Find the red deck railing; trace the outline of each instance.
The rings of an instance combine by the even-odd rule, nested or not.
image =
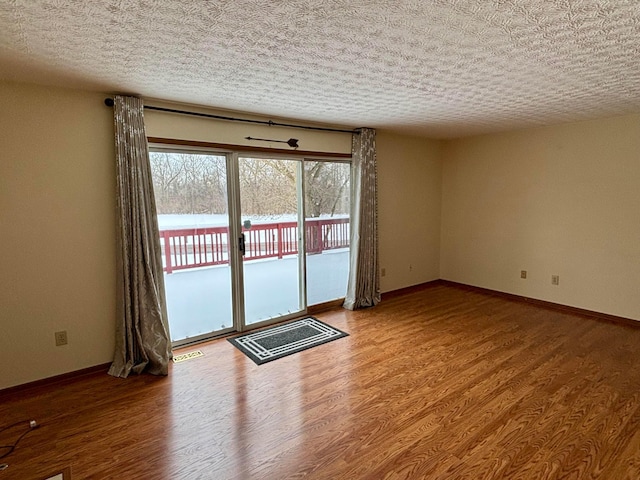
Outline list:
[[[160,239],[163,252],[163,269],[168,273],[178,270],[225,264],[229,263],[229,231],[227,226],[165,230],[160,231]],[[298,253],[298,222],[281,222],[268,224],[257,224],[248,229],[242,230],[245,235],[245,261],[269,258],[280,258]],[[315,254],[327,250],[349,247],[349,218],[338,218],[336,219],[310,219],[305,222],[307,254]]]

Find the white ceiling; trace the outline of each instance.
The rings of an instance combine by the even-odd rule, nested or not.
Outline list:
[[[410,133],[443,138],[636,112],[640,112],[640,0],[357,0],[227,0],[0,0],[0,78],[113,92],[135,93],[147,97],[274,116],[342,125],[398,129]]]

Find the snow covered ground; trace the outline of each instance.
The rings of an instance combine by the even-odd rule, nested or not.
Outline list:
[[[178,341],[227,328],[233,326],[231,299],[231,274],[229,265],[188,269],[165,275],[168,313],[172,341]],[[247,325],[300,310],[298,287],[298,261],[297,254],[280,259],[270,259],[244,262],[245,299],[245,316]],[[346,291],[349,259],[349,249],[341,249],[307,256],[307,284],[308,306],[344,297]],[[174,218],[171,227],[179,229]]]

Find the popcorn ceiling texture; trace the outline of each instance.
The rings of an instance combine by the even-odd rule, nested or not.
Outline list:
[[[434,1],[388,0],[283,0],[270,2],[246,0],[212,2],[201,0],[0,0],[0,78],[42,83],[65,84],[101,91],[134,93],[148,97],[261,114],[349,126],[383,127],[442,138],[628,113],[640,111],[640,0],[438,0]]]

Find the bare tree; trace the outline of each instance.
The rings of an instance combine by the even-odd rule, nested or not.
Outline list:
[[[152,152],[150,158],[158,214],[223,214],[227,212],[227,191],[226,158],[222,155]],[[292,214],[297,211],[297,161],[247,158],[241,158],[239,179],[241,191],[241,210],[247,215],[258,216]],[[346,163],[311,161],[304,161],[304,170],[307,216],[313,216],[347,214],[349,210],[349,187],[350,165]]]
[[[315,162],[307,161],[305,165],[305,176],[306,212],[308,217],[317,217],[324,215],[349,214],[349,195],[350,165],[345,163],[331,162]]]
[[[188,214],[199,213],[217,214],[226,212],[227,207],[226,174],[225,158],[220,156],[192,154],[178,154],[158,152],[151,152],[150,159],[158,213]]]
[[[241,204],[242,211],[248,215],[271,215],[294,214],[297,209],[296,173],[296,161],[242,158],[240,172]]]

